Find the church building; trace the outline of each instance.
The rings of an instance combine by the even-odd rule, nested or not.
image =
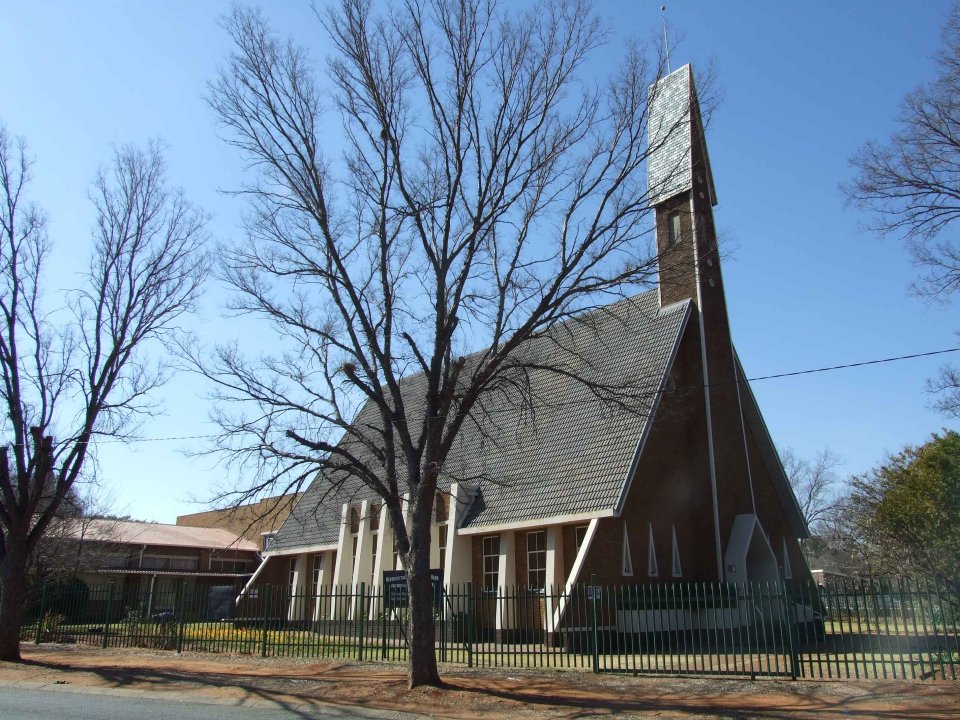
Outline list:
[[[717,202],[692,70],[688,64],[665,77],[651,88],[648,177],[659,257],[660,287],[615,303],[550,331],[563,334],[572,354],[602,378],[647,377],[650,387],[642,413],[622,411],[593,397],[583,384],[549,375],[535,391],[551,401],[532,419],[508,404],[487,414],[496,420],[483,432],[466,427],[447,464],[458,477],[490,477],[497,482],[445,482],[438,493],[430,565],[441,570],[446,587],[470,584],[480,592],[513,589],[570,588],[594,578],[602,585],[703,581],[757,581],[810,577],[797,540],[809,533],[731,339],[712,209]],[[317,596],[324,588],[351,586],[379,594],[384,571],[399,569],[391,527],[376,495],[357,482],[332,492],[328,481],[318,476],[277,533],[248,589],[263,583],[289,584],[296,595]],[[565,623],[563,602],[544,592],[543,621],[549,630]],[[290,608],[299,615],[346,612],[343,608],[322,609]],[[507,614],[493,611],[490,623],[508,622]]]

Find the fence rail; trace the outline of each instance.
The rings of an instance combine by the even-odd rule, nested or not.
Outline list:
[[[436,651],[439,661],[477,667],[544,667],[641,674],[776,676],[795,678],[956,679],[960,666],[960,582],[885,578],[831,582],[822,587],[811,583],[681,583],[622,586],[581,585],[543,590],[522,587],[486,590],[469,584],[447,590],[435,612]],[[36,592],[21,634],[22,641],[84,643],[108,648],[141,647],[169,650],[398,661],[407,658],[407,613],[375,588],[321,588],[315,593],[295,594],[288,587],[262,586],[234,603],[239,587],[201,585],[191,579],[151,588],[126,589],[120,583],[97,587],[48,585]]]

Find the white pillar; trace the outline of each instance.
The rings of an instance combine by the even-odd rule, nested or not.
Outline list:
[[[323,613],[323,599],[331,595],[330,589],[332,585],[332,580],[334,569],[332,565],[332,551],[325,551],[317,554],[321,557],[321,562],[317,585],[312,618],[314,622],[318,621],[321,617]]]
[[[431,520],[430,557],[430,569],[440,568],[440,542],[439,544],[440,526],[436,520],[437,513],[436,502],[437,498],[435,494],[435,502]],[[438,493],[443,502],[447,500],[446,494],[442,493]]]
[[[514,623],[515,604],[508,595],[516,592],[515,532],[511,531],[505,531],[500,534],[498,570],[496,621],[495,629],[500,630],[512,628]]]
[[[377,542],[377,548],[374,566],[373,585],[373,592],[375,599],[370,605],[370,615],[373,620],[380,611],[381,599],[379,596],[383,593],[382,579],[384,570],[394,570],[393,563],[393,527],[386,508],[384,505],[381,510]]]
[[[342,508],[340,529],[339,534],[336,560],[332,580],[334,596],[330,605],[331,619],[336,619],[345,615],[347,611],[343,602],[338,602],[337,593],[342,593],[346,587],[352,584],[352,576],[354,561],[349,504],[344,504]]]
[[[545,538],[546,542],[545,609],[545,630],[552,633],[556,630],[554,626],[556,595],[564,585],[563,560],[563,539],[562,526],[552,526],[547,528]]]
[[[371,533],[371,524],[370,520],[371,504],[370,500],[364,500],[361,505],[357,549],[353,567],[351,588],[353,599],[350,615],[351,620],[358,611],[362,612],[362,608],[358,608],[360,587],[362,583],[367,586],[366,593],[369,594],[370,579],[373,569],[373,547],[374,539]]]
[[[410,518],[410,502],[409,500],[410,496],[408,492],[403,495],[402,508],[402,515],[404,520],[404,524],[408,534],[408,538],[409,540]],[[396,566],[394,569],[399,570],[404,569],[401,558],[398,556]]]
[[[469,506],[472,495],[467,488],[458,483],[452,483],[450,491],[450,508],[448,516],[444,585],[447,591],[457,605],[452,609],[456,612],[466,611],[466,583],[472,582],[472,536],[460,536],[458,532],[462,518]]]
[[[301,554],[289,559],[296,561],[292,584],[290,588],[291,595],[288,610],[288,621],[294,621],[305,619],[306,597],[308,591],[309,563],[309,555]]]

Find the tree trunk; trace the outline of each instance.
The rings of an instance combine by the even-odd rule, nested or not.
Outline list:
[[[407,575],[410,617],[409,628],[409,687],[441,685],[435,655],[435,631],[432,599],[433,595],[430,573],[430,529],[431,521],[429,507],[424,511],[422,502],[418,502],[411,519],[412,530]]]
[[[0,563],[0,661],[20,661],[20,632],[24,617],[27,579],[27,570],[26,553],[15,545],[8,535],[6,552]]]

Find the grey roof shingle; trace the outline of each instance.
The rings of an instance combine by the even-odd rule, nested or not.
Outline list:
[[[476,422],[465,424],[445,466],[441,484],[444,488],[454,481],[479,480],[480,491],[461,525],[478,527],[613,509],[621,496],[636,449],[651,415],[690,304],[686,301],[661,310],[655,289],[597,310],[553,328],[547,336],[526,342],[520,355],[525,362],[538,366],[545,362],[569,370],[568,376],[541,369],[530,370],[531,405],[519,407],[513,394],[506,392],[490,393]],[[273,540],[272,551],[336,543],[340,529],[342,503],[376,497],[373,492],[354,478],[333,489],[326,477],[316,478]],[[622,385],[630,408],[600,399],[578,378],[588,378],[603,386]],[[416,399],[422,375],[405,381],[404,395]],[[361,421],[371,409],[364,409],[357,420]]]

